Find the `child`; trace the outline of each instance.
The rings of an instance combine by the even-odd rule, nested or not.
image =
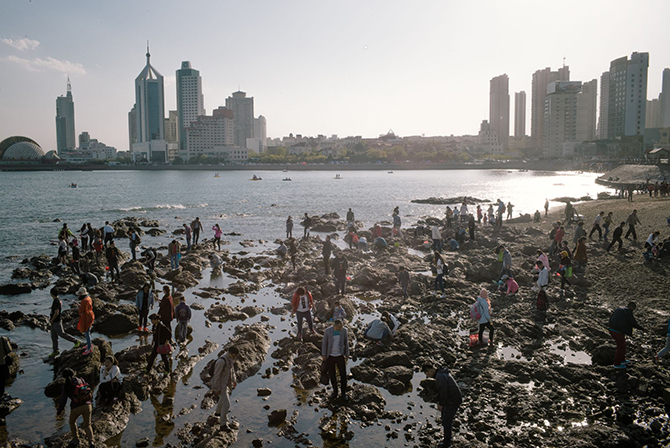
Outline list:
[[[93,243],[93,247],[95,251],[96,261],[97,263],[99,260],[101,252],[102,254],[103,245],[101,240],[99,236],[96,235],[95,241]]]
[[[347,315],[346,312],[341,305],[340,301],[339,300],[334,303],[333,317],[329,320],[331,321],[340,320],[344,323]]]
[[[512,278],[507,275],[503,275],[501,279],[502,284],[500,292],[504,292],[508,296],[511,294],[515,294],[519,291],[519,286],[517,282]]]
[[[181,302],[176,306],[175,310],[175,314],[178,322],[177,327],[177,340],[180,342],[186,342],[188,322],[192,316],[192,312],[189,306],[185,302],[185,298],[183,298]]]

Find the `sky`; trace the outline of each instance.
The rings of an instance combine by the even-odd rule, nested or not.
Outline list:
[[[55,111],[56,97],[66,93],[66,76],[70,76],[75,104],[75,132],[89,131],[91,137],[122,150],[128,149],[127,115],[134,102],[134,79],[145,66],[146,41],[150,41],[151,63],[165,78],[165,113],[176,108],[175,72],[186,59],[201,73],[205,105],[208,115],[238,88],[254,98],[255,115],[265,115],[269,138],[295,134],[375,137],[392,129],[398,136],[477,134],[481,121],[489,116],[489,79],[505,73],[509,76],[511,127],[513,133],[514,92],[524,90],[528,98],[526,128],[530,131],[530,90],[533,71],[570,65],[571,80],[586,81],[599,78],[612,60],[636,52],[650,52],[648,99],[659,97],[662,70],[670,65],[670,40],[666,35],[670,4],[667,0],[600,0],[551,2],[534,0],[425,0],[421,1],[369,0],[312,1],[308,0],[180,0],[119,0],[98,2],[61,0],[14,0],[0,2],[0,140],[16,134],[32,138],[46,150],[56,149]]]

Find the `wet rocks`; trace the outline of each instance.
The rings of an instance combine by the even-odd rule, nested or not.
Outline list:
[[[127,287],[139,290],[143,285],[151,280],[150,276],[146,273],[143,265],[138,261],[129,261],[121,266],[120,277],[121,282]]]
[[[17,295],[31,293],[32,289],[31,285],[27,283],[11,283],[0,286],[0,295]]]
[[[271,395],[272,394],[272,390],[268,388],[258,388],[257,391],[257,396],[262,397],[266,397]]]
[[[0,328],[10,331],[19,326],[26,326],[33,329],[39,329],[45,331],[49,330],[49,321],[47,316],[35,314],[25,314],[20,311],[16,311],[9,313],[3,310],[0,310]]]
[[[375,355],[367,359],[359,365],[352,368],[351,373],[356,380],[385,388],[395,395],[401,394],[411,387],[411,383],[414,373],[412,369],[412,364],[407,354],[400,352],[388,352]]]
[[[287,410],[285,409],[281,409],[279,410],[273,410],[268,416],[268,425],[271,426],[277,426],[284,422],[286,420],[287,414]]]
[[[212,321],[217,322],[225,322],[231,320],[245,320],[262,312],[262,308],[250,306],[242,308],[238,307],[234,308],[224,304],[219,305],[213,305],[205,312],[205,316]]]
[[[20,267],[15,269],[12,273],[12,279],[23,279],[36,280],[49,279],[52,277],[52,273],[47,269],[37,269]]]
[[[4,418],[19,407],[23,402],[20,398],[13,398],[9,397],[8,399],[0,401],[0,426],[4,426]]]

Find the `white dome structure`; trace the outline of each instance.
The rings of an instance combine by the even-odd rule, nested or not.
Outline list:
[[[18,142],[13,144],[7,148],[3,155],[3,160],[37,160],[42,158],[45,154],[41,147],[35,143],[22,141],[24,142]]]

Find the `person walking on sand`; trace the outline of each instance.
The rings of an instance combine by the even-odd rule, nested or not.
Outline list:
[[[605,231],[603,237],[603,238],[606,244],[608,242],[608,238],[607,237],[609,233],[609,229],[612,222],[612,218],[613,212],[609,212],[606,216],[603,217],[602,227],[603,227]]]
[[[601,224],[603,224],[605,213],[604,211],[601,211],[596,217],[593,224],[592,228],[588,236],[590,240],[591,239],[592,239],[593,234],[597,231],[599,236],[599,241],[603,240],[602,239],[602,231]]]
[[[665,347],[655,356],[654,361],[657,365],[659,363],[660,359],[664,357],[669,351],[670,353],[670,320],[669,318],[668,323],[668,324]]]
[[[199,241],[200,232],[204,230],[201,222],[197,216],[194,221],[193,220],[191,224],[191,228],[193,235],[193,245],[197,245]]]
[[[444,280],[444,274],[447,268],[445,267],[447,266],[441,254],[437,250],[434,253],[434,261],[436,272],[436,277],[434,282],[435,292],[436,293],[440,291],[443,295],[445,291]]]
[[[50,323],[51,327],[50,330],[52,342],[52,348],[53,350],[49,357],[50,358],[58,357],[60,353],[59,348],[59,336],[70,342],[74,343],[73,349],[78,349],[81,345],[81,341],[66,333],[63,330],[61,318],[62,310],[62,303],[58,296],[57,288],[51,288],[50,293],[52,298],[52,302],[50,314]]]
[[[583,221],[579,221],[576,228],[575,229],[572,242],[576,245],[580,238],[586,236],[586,232],[583,227],[584,223]]]
[[[286,238],[289,239],[293,237],[293,221],[291,216],[289,215],[286,221]]]
[[[77,292],[77,296],[80,298],[80,304],[78,309],[79,321],[78,319],[77,329],[84,334],[86,341],[85,349],[82,355],[88,355],[92,353],[92,344],[90,334],[91,328],[95,319],[95,315],[93,311],[93,307],[92,300],[85,287],[81,287]]]
[[[632,336],[633,327],[645,332],[643,327],[638,324],[633,314],[636,308],[635,302],[631,302],[625,307],[619,307],[613,312],[609,320],[609,331],[616,344],[616,349],[614,361],[614,367],[618,369],[625,369],[630,361],[625,360],[626,350],[626,346],[625,335]]]
[[[310,233],[310,229],[312,224],[312,220],[309,216],[307,212],[305,212],[303,219],[302,225],[304,226],[304,233],[303,238],[305,238],[309,237]]]
[[[448,369],[444,368],[439,370],[431,364],[423,364],[422,370],[426,377],[435,379],[437,383],[438,395],[438,404],[437,408],[441,415],[441,422],[443,429],[444,438],[442,442],[439,446],[443,448],[452,448],[452,424],[459,407],[462,402],[462,394],[458,385]]]
[[[189,226],[185,223],[183,223],[184,232],[187,244],[187,251],[185,252],[189,253],[191,249],[192,245],[191,243],[192,241],[192,230],[190,226]]]
[[[214,248],[220,251],[221,249],[221,241],[222,231],[218,223],[217,223],[211,228],[214,232],[214,236],[213,245]]]
[[[641,223],[638,217],[636,208],[634,209],[627,219],[626,223],[629,225],[628,230],[624,237],[625,239],[629,239],[629,235],[633,234],[632,235],[634,241],[637,241],[637,236],[635,228],[636,225]]]
[[[548,215],[549,203],[548,199],[545,199],[544,209],[545,211],[545,219]]]
[[[403,296],[406,300],[409,296],[408,289],[411,280],[409,272],[405,268],[404,266],[400,266],[398,274],[398,280],[400,284],[402,289]]]
[[[148,318],[149,310],[154,308],[154,294],[151,290],[151,284],[147,282],[143,286],[138,292],[136,296],[135,303],[138,313],[139,321],[138,332],[148,332]]]
[[[325,275],[330,275],[330,259],[332,251],[332,245],[330,236],[326,236],[326,238],[323,244],[322,251]]]
[[[311,293],[303,287],[299,287],[294,293],[292,299],[292,314],[297,316],[297,338],[302,341],[303,339],[302,327],[303,319],[307,321],[308,327],[311,333],[315,335],[315,331],[313,327],[312,314],[312,310],[314,303]]]
[[[608,246],[606,250],[608,254],[610,250],[617,241],[619,244],[618,250],[620,251],[622,247],[623,243],[622,239],[623,229],[626,223],[625,222],[621,222],[619,226],[615,228],[614,232],[613,233],[612,241]]]
[[[238,422],[228,420],[228,413],[230,409],[230,394],[237,386],[236,374],[234,364],[239,355],[239,349],[235,346],[231,346],[226,353],[216,360],[214,370],[211,381],[212,392],[218,399],[214,415],[220,417],[220,430],[227,432],[239,428]]]
[[[488,328],[489,332],[489,343],[492,347],[494,339],[494,332],[495,330],[490,321],[491,320],[490,311],[491,305],[487,289],[482,288],[476,300],[475,306],[479,308],[480,317],[478,323],[479,323],[478,342],[480,345],[484,345],[483,334],[485,328]]]
[[[342,251],[339,251],[333,261],[333,272],[335,279],[336,294],[345,295],[346,274],[348,267],[348,261],[344,256]]]
[[[347,392],[347,381],[346,364],[349,357],[349,348],[348,333],[341,320],[337,319],[332,326],[325,330],[322,342],[322,348],[321,353],[325,368],[328,373],[333,390],[333,392],[330,396],[331,401],[337,399],[339,394],[338,385],[335,369],[337,369],[340,379],[340,387],[343,401],[348,401]]]
[[[170,373],[172,369],[171,348],[169,344],[172,337],[171,329],[162,322],[161,323],[161,318],[158,314],[154,313],[149,316],[149,318],[152,323],[152,331],[153,335],[152,344],[152,349],[147,363],[146,372],[147,375],[151,374],[156,357],[160,354],[166,373]]]
[[[579,271],[585,275],[585,271],[587,263],[587,253],[586,242],[587,238],[583,235],[578,241],[574,251],[575,270]]]
[[[90,387],[83,379],[76,376],[74,371],[70,368],[65,368],[62,373],[62,377],[65,379],[63,386],[57,411],[57,419],[63,419],[68,399],[70,399],[70,408],[69,425],[72,438],[67,447],[79,447],[79,430],[77,424],[78,417],[83,417],[83,424],[82,428],[89,443],[89,448],[95,447],[94,437],[91,425],[92,404],[92,392]]]

